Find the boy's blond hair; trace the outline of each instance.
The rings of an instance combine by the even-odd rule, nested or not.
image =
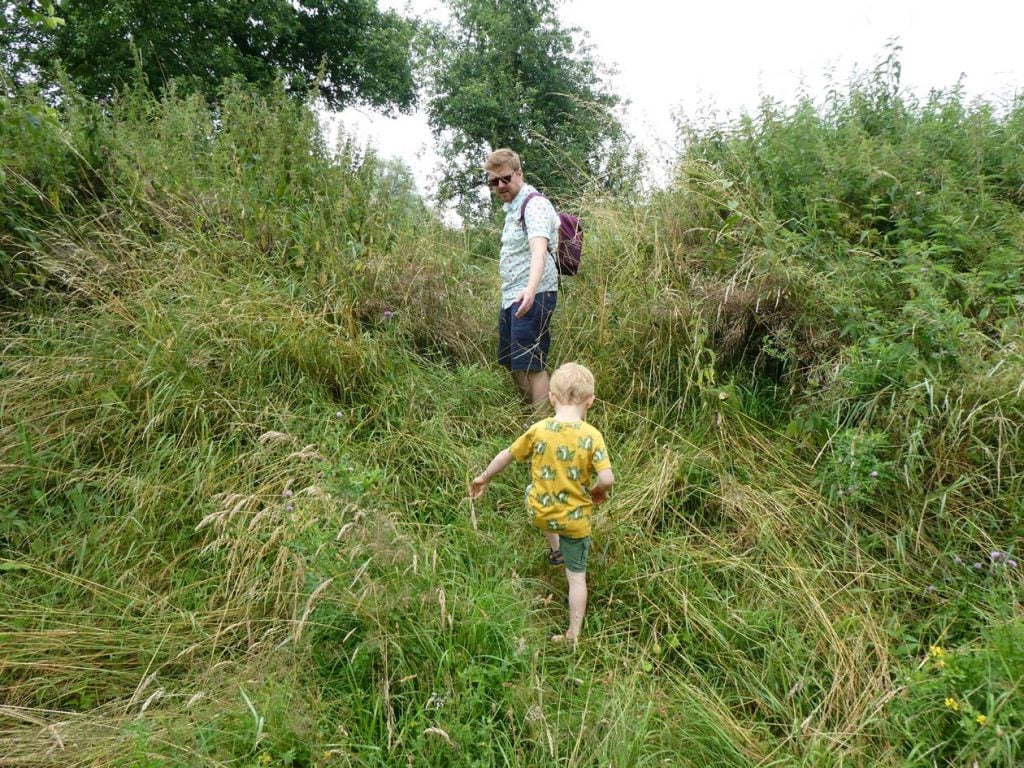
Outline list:
[[[507,148],[502,148],[495,151],[489,156],[484,165],[484,170],[492,172],[500,170],[508,169],[514,172],[522,169],[521,160],[517,153],[511,149]]]
[[[550,379],[549,390],[559,402],[568,405],[580,405],[595,394],[595,380],[591,371],[583,365],[576,363],[566,363],[555,370]]]

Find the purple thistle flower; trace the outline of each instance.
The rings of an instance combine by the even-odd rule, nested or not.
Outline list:
[[[963,562],[962,558],[958,555],[954,555],[954,563],[958,565],[962,564]]]
[[[1017,569],[1018,565],[1017,561],[1013,559],[1007,559],[1006,564],[1006,566],[1012,569]]]
[[[282,493],[282,497],[288,498],[292,496],[293,492],[289,489],[285,489]]]
[[[290,512],[294,511],[294,505],[290,504],[287,504],[285,508],[287,512]]]
[[[383,311],[383,316],[385,320],[389,320],[393,317],[394,313],[391,309],[387,309]]]
[[[980,570],[984,568],[983,563],[979,562],[975,562],[973,565],[973,569]]]
[[[1002,551],[996,550],[990,551],[990,556],[993,561],[998,561],[1002,559],[1005,555]]]
[[[931,584],[932,585],[928,585],[927,590],[928,593],[933,593],[937,592],[937,588],[935,585]]]
[[[876,478],[879,476],[879,472],[876,470],[872,470],[870,474],[871,479],[872,478]]]

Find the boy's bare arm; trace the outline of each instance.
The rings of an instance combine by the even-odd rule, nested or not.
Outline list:
[[[591,486],[589,490],[591,498],[595,505],[599,505],[606,501],[609,490],[614,483],[614,474],[610,468],[599,471],[596,482]]]
[[[514,460],[508,449],[504,449],[498,453],[483,472],[471,481],[470,488],[470,498],[476,499],[483,495],[489,483],[493,478],[507,467]]]

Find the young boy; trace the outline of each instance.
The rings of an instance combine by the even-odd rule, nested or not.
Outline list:
[[[491,480],[515,460],[531,459],[531,482],[526,491],[528,512],[532,524],[544,532],[549,545],[548,562],[553,565],[565,564],[568,584],[569,624],[567,631],[551,639],[576,643],[580,635],[587,601],[586,566],[591,540],[590,519],[594,506],[605,502],[614,477],[603,437],[599,431],[584,420],[594,401],[594,376],[585,366],[570,362],[557,368],[550,380],[549,399],[555,410],[555,415],[535,423],[508,448],[498,453],[486,469],[471,482],[470,495],[473,500],[482,496]]]

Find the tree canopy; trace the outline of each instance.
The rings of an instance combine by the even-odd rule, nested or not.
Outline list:
[[[480,164],[491,149],[507,146],[520,153],[529,179],[555,198],[575,194],[589,183],[613,189],[627,177],[621,172],[629,160],[629,140],[615,112],[621,99],[606,87],[602,72],[588,46],[575,42],[576,28],[561,28],[553,0],[446,0],[452,12],[452,23],[438,31],[427,58],[428,122],[449,164],[443,171],[438,194],[442,200],[459,200],[465,213],[474,206],[473,189],[481,177]]]
[[[386,112],[409,111],[417,101],[410,54],[414,25],[393,12],[381,12],[372,0],[72,0],[65,0],[59,12],[67,22],[46,34],[11,13],[1,41],[14,57],[8,64],[14,71],[48,77],[61,66],[84,94],[94,98],[108,97],[140,67],[151,89],[161,91],[172,78],[213,95],[225,77],[237,76],[255,84],[268,84],[283,73],[290,90],[304,93],[315,88],[330,108],[339,109],[352,104],[367,104]]]

